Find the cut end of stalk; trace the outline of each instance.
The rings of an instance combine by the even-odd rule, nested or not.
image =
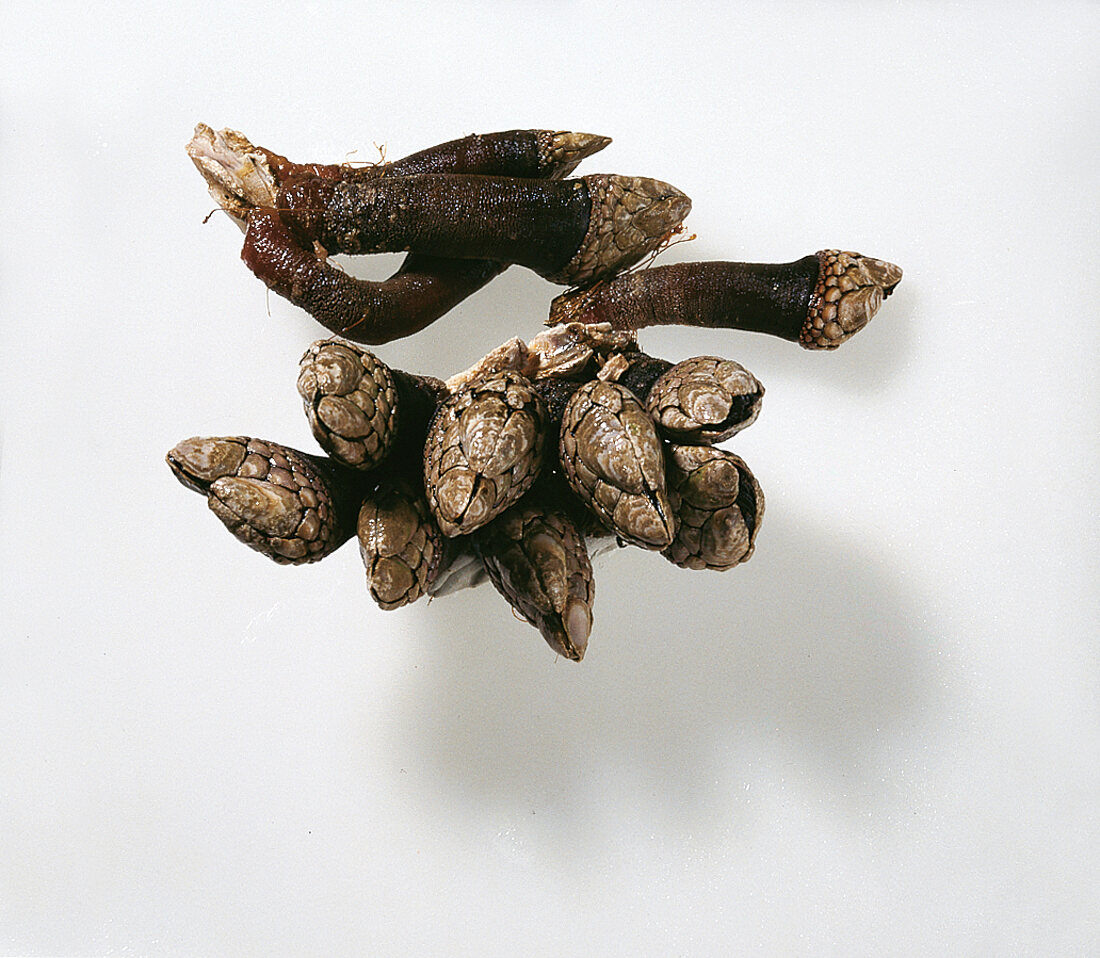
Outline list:
[[[186,149],[188,155],[206,181],[211,196],[242,228],[246,227],[249,210],[258,207],[274,207],[276,203],[276,184],[265,153],[257,148],[241,133],[228,129],[217,131],[206,125],[199,123]]]

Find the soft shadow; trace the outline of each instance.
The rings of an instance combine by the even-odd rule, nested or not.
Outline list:
[[[766,518],[756,558],[727,574],[686,572],[635,548],[612,553],[597,566],[596,624],[587,659],[579,665],[554,659],[535,630],[511,618],[502,601],[486,588],[441,600],[432,609],[433,634],[422,636],[417,666],[396,705],[391,746],[420,768],[419,797],[492,824],[537,815],[549,841],[600,841],[617,815],[641,816],[640,827],[678,835],[724,828],[752,813],[746,793],[752,781],[790,776],[860,816],[892,798],[881,783],[884,746],[899,737],[915,750],[921,716],[935,697],[934,637],[924,625],[918,598],[907,591],[888,559],[834,530],[788,514]]]

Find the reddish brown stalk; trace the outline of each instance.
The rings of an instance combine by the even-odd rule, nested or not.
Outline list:
[[[253,146],[242,135],[199,125],[188,151],[222,206],[244,226],[256,208],[276,205],[275,188],[292,178],[310,176],[331,182],[362,182],[373,178],[441,172],[558,178],[568,175],[583,158],[605,147],[611,140],[597,135],[539,130],[516,130],[462,138],[421,151],[396,162],[357,167],[347,165],[295,163],[274,152]],[[437,319],[504,270],[507,263],[480,261],[448,262],[437,257],[410,254],[401,269],[386,282],[355,280],[319,256],[310,243],[302,246],[268,213],[259,217],[254,234],[241,256],[266,285],[312,314],[329,329],[361,343],[382,343],[415,332]]]
[[[722,262],[684,263],[635,271],[586,289],[566,292],[552,302],[548,325],[570,322],[609,323],[616,329],[634,330],[649,326],[671,324],[756,331],[798,342],[811,349],[834,349],[864,327],[901,279],[901,270],[895,265],[854,253],[826,250],[787,264],[757,264]]]

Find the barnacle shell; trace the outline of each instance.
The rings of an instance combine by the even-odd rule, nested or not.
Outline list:
[[[583,178],[591,197],[591,210],[586,234],[572,259],[558,272],[547,277],[550,281],[571,286],[583,286],[610,277],[636,263],[659,247],[687,216],[691,208],[691,198],[670,184],[650,178],[597,173]]]
[[[728,570],[751,557],[764,510],[764,498],[759,485],[741,458],[727,451],[706,446],[670,445],[668,449],[669,495],[678,518],[677,536],[663,554],[675,564],[692,569]]]
[[[675,533],[675,523],[666,492],[663,451],[653,421],[630,391],[617,383],[594,380],[581,385],[567,405],[561,422],[560,457],[564,473],[572,489],[624,540],[644,548],[657,550],[668,547]]]
[[[563,131],[538,131],[537,138],[540,170],[549,172],[553,178],[558,179],[568,175],[585,158],[603,149],[612,142],[611,138],[600,135]]]
[[[299,564],[319,560],[348,539],[351,529],[336,501],[341,492],[319,463],[303,453],[275,443],[245,437],[195,438],[178,443],[167,455],[168,464],[182,484],[208,496],[209,507],[240,541],[280,563]]]
[[[701,356],[677,363],[660,376],[653,385],[646,399],[646,408],[657,424],[659,431],[665,438],[684,444],[711,444],[723,441],[754,422],[759,413],[764,389],[752,374],[738,363],[712,356]]]
[[[885,299],[901,281],[902,269],[894,264],[857,253],[837,250],[823,250],[816,253],[820,263],[820,277],[810,299],[807,317],[800,336],[800,345],[812,349],[835,349],[864,327],[873,317]]]
[[[584,539],[570,518],[561,511],[546,507],[529,496],[494,520],[480,533],[479,542],[485,568],[493,585],[521,616],[537,628],[551,647],[560,654],[576,662],[583,658],[591,631],[594,579]]]
[[[386,458],[392,448],[397,429],[397,390],[391,370],[369,351],[352,343],[333,340],[321,340],[312,344],[302,357],[297,385],[314,436],[323,449],[339,462],[363,470],[373,469]]]
[[[547,418],[544,405],[524,375],[506,370],[471,383],[442,403],[430,425],[425,445],[425,485],[429,506],[445,536],[458,536],[475,531],[507,508],[528,490],[541,469]]]
[[[357,531],[370,594],[382,609],[392,610],[414,602],[431,589],[441,567],[445,541],[429,510],[423,493],[404,479],[386,479],[364,500],[358,516]]]

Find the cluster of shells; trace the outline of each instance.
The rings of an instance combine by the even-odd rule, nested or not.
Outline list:
[[[181,482],[208,496],[209,506],[238,538],[279,563],[315,562],[357,534],[370,596],[387,611],[487,579],[521,617],[536,627],[554,650],[573,661],[582,659],[590,638],[595,590],[590,556],[607,546],[628,545],[650,550],[685,568],[725,571],[750,558],[765,506],[760,487],[741,458],[716,446],[756,420],[764,390],[752,374],[735,362],[706,355],[674,364],[643,354],[633,334],[598,325],[567,324],[548,330],[527,343],[514,338],[447,382],[394,370],[359,344],[337,339],[316,341],[302,357],[297,384],[311,428],[326,457],[246,437],[193,438],[176,445],[167,460]]]

